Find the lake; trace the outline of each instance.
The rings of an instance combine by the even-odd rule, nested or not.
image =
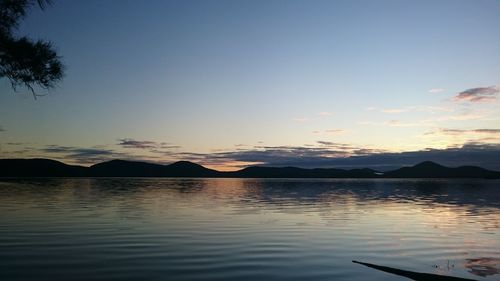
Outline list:
[[[104,178],[100,179],[0,179],[0,280],[288,280],[408,280],[403,278],[351,263],[357,260],[410,270],[483,280],[500,280],[500,180],[427,180],[281,179],[180,179]]]

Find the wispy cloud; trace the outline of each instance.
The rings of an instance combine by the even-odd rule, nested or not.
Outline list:
[[[324,112],[318,112],[316,115],[323,117],[327,117],[332,115],[332,113],[330,112],[326,112],[326,111]]]
[[[446,115],[434,117],[433,116],[432,121],[458,121],[479,120],[485,120],[489,118],[489,112],[483,111],[484,110],[481,110],[477,111],[468,111],[450,115]]]
[[[498,134],[500,133],[500,129],[475,129],[474,132],[479,133],[486,133],[493,134],[491,133]]]
[[[425,107],[410,107],[398,109],[380,110],[381,112],[393,114],[410,111],[420,111],[428,113],[446,113],[446,115],[436,114],[431,116],[427,113],[423,119],[412,121],[403,121],[398,119],[394,119],[386,121],[361,121],[356,124],[363,125],[396,127],[410,127],[429,126],[436,125],[436,123],[450,121],[488,120],[494,120],[492,116],[493,111],[486,109],[482,109],[468,108],[459,110],[446,107],[434,106],[436,107],[427,106]]]
[[[500,134],[500,129],[455,129],[441,128],[440,131],[442,133],[455,135],[468,134]]]
[[[425,120],[417,122],[405,122],[398,120],[390,120],[388,121],[381,122],[363,121],[357,123],[360,125],[380,126],[399,127],[411,127],[428,126],[430,121],[429,120]]]
[[[341,135],[346,133],[347,131],[343,129],[328,129],[326,130],[318,130],[312,131],[312,133],[320,135]]]
[[[319,147],[297,146],[259,147],[242,151],[232,151],[209,154],[196,154],[184,153],[183,158],[201,163],[210,164],[223,162],[228,163],[235,162],[247,164],[241,166],[255,165],[278,166],[291,166],[311,168],[326,167],[341,167],[346,168],[369,167],[381,170],[393,169],[405,165],[412,165],[429,160],[450,166],[465,165],[476,165],[492,169],[500,170],[500,144],[489,144],[478,142],[469,142],[464,145],[442,149],[429,149],[405,152],[389,152],[376,149],[357,147],[347,144],[324,141],[318,141]]]
[[[40,148],[29,147],[24,149],[25,153],[30,155],[30,157],[47,157],[64,161],[68,161],[72,163],[85,164],[93,164],[105,161],[116,159],[143,160],[162,163],[167,159],[163,159],[169,156],[166,151],[159,150],[157,155],[154,154],[154,149],[145,151],[145,153],[133,153],[104,146],[83,147],[52,145],[48,145]],[[171,155],[175,156],[176,154],[172,152]]]
[[[319,112],[312,116],[301,116],[292,118],[293,121],[298,123],[302,123],[306,122],[313,121],[317,120],[321,118],[325,118],[334,115],[330,112],[322,111],[324,112]]]
[[[392,109],[382,109],[381,112],[388,113],[398,113],[407,112],[413,109],[411,108],[394,108]]]
[[[24,147],[19,149],[6,152],[10,157],[19,157],[20,154],[24,157],[35,157],[50,158],[67,162],[87,165],[115,159],[143,160],[162,163],[169,162],[173,159],[177,159],[179,146],[172,145],[164,142],[142,141],[138,141],[131,139],[120,139],[116,146],[108,145],[98,145],[89,147],[67,146],[53,144],[35,147]],[[9,145],[20,145],[23,143],[9,143]]]
[[[353,145],[345,143],[341,143],[328,141],[317,141],[317,143],[323,147],[327,147],[331,149],[340,150],[345,151],[343,152],[349,153],[357,150],[360,148]]]
[[[471,143],[488,144],[496,144],[500,145],[500,129],[494,128],[480,128],[474,129],[452,128],[435,128],[426,132],[421,136],[420,136],[422,143],[427,143],[435,145],[433,146],[446,147],[459,147],[465,144]]]
[[[325,134],[330,135],[338,135],[345,134],[346,132],[346,130],[340,129],[327,129],[329,130],[325,130]]]
[[[435,88],[431,89],[427,92],[432,93],[440,93],[445,91],[445,89],[439,88]]]
[[[254,165],[279,166],[292,166],[312,168],[325,167],[340,167],[344,168],[369,167],[381,170],[391,169],[404,165],[411,165],[428,160],[451,166],[462,165],[477,165],[500,170],[500,143],[483,143],[480,138],[466,142],[462,145],[456,145],[443,149],[428,149],[397,153],[369,147],[362,147],[350,144],[320,140],[315,143],[301,146],[261,146],[205,153],[167,151],[160,156],[131,154],[109,148],[61,146],[57,145],[50,145],[40,148],[27,148],[14,153],[28,157],[41,156],[56,159],[71,163],[92,164],[113,159],[125,159],[163,163],[179,160],[187,160],[214,167],[228,167],[239,168]],[[467,130],[481,135],[500,134],[500,129],[486,129],[463,130],[459,129],[445,129],[450,134],[462,134]]]
[[[440,106],[407,106],[405,107],[397,108],[381,109],[380,112],[392,114],[396,113],[413,112],[438,113],[436,112],[448,112],[453,111],[453,109],[448,107]]]
[[[372,150],[354,146],[349,144],[326,141],[317,141],[317,144],[306,144],[302,146],[254,146],[253,148],[206,153],[197,153],[181,152],[174,155],[176,159],[188,160],[213,167],[224,163],[234,168],[247,166],[256,165],[288,166],[311,167],[322,167],[321,163],[329,159],[338,158],[343,158],[355,155],[365,155],[368,153],[376,151],[381,152],[381,150]]]
[[[394,127],[412,127],[425,126],[428,125],[423,122],[405,122],[398,120],[391,120],[387,122],[387,125]]]
[[[499,87],[495,86],[492,86],[488,87],[481,87],[468,89],[457,94],[454,99],[456,101],[482,102],[490,102],[496,100],[496,96],[500,93],[500,91]]]
[[[144,140],[137,140],[129,138],[122,138],[124,139],[119,139],[118,145],[124,147],[122,148],[144,149],[148,150],[165,149],[179,148],[181,146],[174,145],[164,142],[159,142]]]
[[[125,148],[129,148],[146,149],[155,148],[158,146],[156,142],[150,141],[140,141],[128,138],[123,138],[125,139],[119,139],[119,141],[118,145],[119,145]]]
[[[309,118],[305,117],[295,117],[297,118],[293,118],[292,120],[299,123],[303,123],[309,121]]]
[[[84,164],[92,164],[97,162],[109,160],[117,158],[123,158],[125,154],[115,151],[111,149],[97,148],[87,148],[68,146],[53,145],[49,145],[37,150],[52,157],[59,159],[67,159],[78,162]]]
[[[184,156],[193,156],[201,162],[206,163],[222,161],[228,162],[235,161],[255,164],[259,163],[267,165],[280,166],[293,166],[310,167],[314,165],[322,166],[321,162],[331,158],[341,158],[353,155],[359,148],[351,146],[346,144],[323,141],[318,141],[319,146],[275,146],[255,147],[252,149],[237,151],[231,151],[208,154],[186,155]]]
[[[443,106],[426,106],[418,105],[416,106],[407,106],[392,108],[385,108],[369,107],[365,109],[368,111],[378,111],[384,113],[390,114],[394,114],[410,112],[422,112],[429,113],[446,112],[450,112],[454,110],[454,109],[449,107]]]

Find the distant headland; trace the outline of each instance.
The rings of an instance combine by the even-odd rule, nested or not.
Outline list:
[[[47,159],[0,159],[0,177],[196,177],[219,178],[475,178],[500,179],[500,172],[489,170],[477,166],[446,167],[430,161],[423,162],[413,166],[401,168],[385,172],[380,172],[369,168],[356,169],[319,168],[309,169],[293,167],[277,167],[255,166],[249,167],[236,171],[216,171],[188,161],[181,161],[166,165],[142,162],[119,160],[113,160],[96,164],[89,167],[70,165],[58,161]]]

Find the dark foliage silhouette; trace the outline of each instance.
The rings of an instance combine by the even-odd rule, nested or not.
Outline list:
[[[40,40],[33,41],[32,39],[25,37],[17,37],[14,33],[22,19],[26,16],[28,12],[33,6],[37,6],[43,9],[50,4],[50,0],[0,0],[0,78],[7,78],[15,92],[19,86],[24,86],[30,90],[35,99],[41,95],[36,93],[34,87],[39,87],[45,89],[53,88],[64,77],[64,67],[60,59],[51,42]]]

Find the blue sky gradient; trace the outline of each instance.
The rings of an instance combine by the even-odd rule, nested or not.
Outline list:
[[[25,88],[15,95],[5,79],[0,81],[0,144],[3,157],[48,157],[86,165],[113,157],[147,160],[166,163],[200,154],[204,159],[191,158],[214,167],[229,169],[250,164],[273,164],[271,160],[252,161],[211,157],[219,152],[251,151],[261,153],[270,148],[304,147],[326,149],[319,157],[340,158],[357,155],[354,150],[364,149],[362,154],[387,153],[456,148],[472,144],[497,149],[500,142],[500,112],[497,99],[500,82],[500,1],[384,1],[56,1],[46,10],[33,9],[20,28],[18,33],[53,41],[67,66],[67,74],[60,86],[35,102]],[[48,149],[55,146],[79,149],[102,149],[113,153],[87,158],[72,157],[70,152],[56,154]],[[154,147],[142,148],[119,145],[122,139],[155,143]],[[469,89],[481,99],[461,98],[459,94]],[[324,142],[347,145],[342,150],[325,147]],[[300,154],[294,163],[300,165]]]

